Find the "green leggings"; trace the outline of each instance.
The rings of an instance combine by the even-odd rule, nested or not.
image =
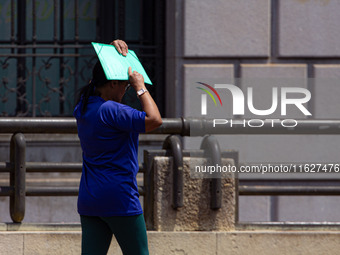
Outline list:
[[[149,255],[146,229],[143,214],[135,216],[116,216],[112,217],[80,216],[82,229],[82,255],[106,255],[108,251],[111,241],[113,233],[124,255]]]

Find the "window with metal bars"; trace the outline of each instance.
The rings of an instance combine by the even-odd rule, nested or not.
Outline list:
[[[91,71],[97,59],[90,43],[92,41],[107,43],[118,38],[126,41],[130,48],[136,52],[154,84],[149,89],[162,113],[164,108],[164,28],[165,24],[164,1],[150,0],[96,0],[1,0],[0,8],[0,116],[71,116],[78,90],[87,83],[91,77]],[[124,102],[139,108],[139,102],[133,91],[129,91],[124,98]]]

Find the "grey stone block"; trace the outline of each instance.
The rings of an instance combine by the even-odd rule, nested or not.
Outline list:
[[[279,221],[322,222],[339,222],[340,220],[339,209],[340,211],[340,198],[337,196],[292,196],[294,197],[286,196],[280,196],[278,201],[279,201],[280,214],[279,215]]]
[[[307,72],[306,65],[302,64],[243,64],[241,67],[241,80],[240,82],[243,93],[247,96],[247,91],[249,87],[253,88],[253,105],[256,110],[268,110],[272,105],[273,96],[272,95],[274,86],[278,88],[278,103],[276,111],[269,115],[258,116],[249,111],[247,106],[245,106],[245,118],[265,119],[267,118],[290,119],[294,118],[297,119],[307,117],[294,105],[287,105],[287,112],[285,116],[281,114],[281,103],[280,105],[281,91],[281,87],[292,87],[307,88]],[[288,98],[301,98],[301,93],[288,93]],[[304,104],[305,108],[309,105]]]
[[[0,222],[12,222],[12,221],[10,217],[9,201],[9,197],[0,197]],[[3,177],[2,175],[1,177]]]
[[[14,254],[37,255],[47,255],[45,254],[54,255],[66,255],[81,254],[81,232],[77,231],[72,232],[70,231],[64,232],[60,231],[50,232],[40,232],[28,232],[24,233],[24,240],[23,245],[21,244],[24,248],[24,253],[12,253]],[[122,254],[119,246],[114,237],[113,237],[108,254]]]
[[[197,117],[199,118],[204,117],[211,118],[214,116],[219,116],[223,115],[223,117],[231,116],[231,112],[229,108],[221,106],[219,101],[216,95],[208,88],[203,85],[196,83],[198,82],[202,82],[214,87],[214,84],[227,84],[234,83],[234,72],[233,65],[221,64],[186,64],[184,67],[184,94],[183,98],[184,104],[184,116],[189,117]],[[203,94],[207,95],[207,115],[203,116],[201,113],[201,95]],[[222,100],[222,105],[228,105],[227,103],[229,99],[228,95],[222,90],[216,89]],[[207,93],[197,88],[198,87],[206,89],[212,94],[216,101],[217,105],[215,105],[213,101]]]
[[[339,253],[340,245],[338,241],[339,236],[339,232],[337,231],[332,232],[328,231],[323,232],[321,231],[314,232],[310,231],[275,231],[265,231],[261,232],[257,231],[246,231],[242,232],[217,233],[217,254],[232,254],[236,255],[253,254],[269,255],[276,254],[288,254],[311,255],[327,254],[334,255]]]
[[[23,247],[23,240],[24,238],[22,233],[11,233],[4,231],[6,232],[0,232],[0,254],[3,255],[19,255],[24,254]]]
[[[54,197],[53,199],[50,197],[26,197],[26,215],[24,221],[27,222],[79,222],[80,218],[77,209],[77,196],[71,197]]]
[[[230,0],[217,0],[209,1],[185,0],[184,23],[184,56],[268,56],[270,47],[269,36],[270,38],[270,0],[260,0],[254,1],[240,0],[236,1]]]
[[[6,231],[7,229],[7,225],[4,223],[0,223],[0,231]]]
[[[155,170],[154,199],[155,197],[154,210],[154,229],[158,231],[225,231],[234,229],[236,211],[235,178],[222,178],[222,207],[217,210],[210,210],[210,193],[209,191],[210,179],[193,179],[190,174],[190,166],[205,164],[205,159],[199,158],[188,158],[184,157],[183,161],[183,206],[174,210],[172,206],[172,185],[173,181],[172,172],[172,157],[155,157],[154,162]],[[221,165],[229,165],[232,161],[224,161]]]
[[[340,14],[340,1],[336,0],[335,1],[323,0],[314,1],[310,0],[284,0],[279,2],[279,56],[340,56],[340,46],[338,42],[340,41]]]
[[[54,255],[58,255],[81,254],[81,236],[79,232],[50,232],[52,233],[44,232],[36,232],[32,233],[28,233],[24,234],[24,253],[22,254],[29,255],[47,255],[45,254]]]
[[[198,254],[211,255],[216,254],[216,234],[209,232],[148,232],[149,248],[150,254],[165,255],[177,255],[181,254],[190,255],[200,255]]]
[[[319,119],[340,119],[340,102],[339,98],[340,92],[340,82],[339,84],[340,76],[340,65],[315,65],[314,96],[314,112],[313,117]]]
[[[270,221],[270,198],[267,196],[239,196],[239,222],[253,222]]]

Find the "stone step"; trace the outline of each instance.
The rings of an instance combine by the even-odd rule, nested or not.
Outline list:
[[[241,231],[219,232],[162,232],[148,231],[148,238],[150,254],[161,255],[176,255],[180,254],[193,255],[223,255],[228,254],[239,255],[250,254],[259,255],[286,254],[292,255],[296,254],[303,255],[318,255],[323,254],[332,255],[339,254],[340,246],[340,231],[268,231]],[[81,232],[72,230],[52,231],[0,231],[0,251],[2,255],[47,255],[72,255],[81,253]],[[114,238],[113,239],[108,254],[122,254],[118,245]]]

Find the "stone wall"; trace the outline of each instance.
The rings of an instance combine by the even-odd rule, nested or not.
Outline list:
[[[271,103],[270,90],[274,85],[255,81],[279,78],[283,81],[292,80],[299,82],[288,85],[308,89],[313,96],[305,107],[312,113],[311,119],[340,119],[340,85],[338,81],[340,76],[340,14],[340,0],[258,0],[254,1],[244,0],[213,0],[209,1],[199,0],[167,1],[167,96],[172,99],[167,101],[167,117],[192,116],[193,112],[200,107],[198,100],[192,99],[195,94],[202,93],[196,89],[198,81],[210,84],[237,84],[243,91],[250,86],[254,87],[254,101],[257,108],[266,107]],[[338,152],[340,141],[340,136],[299,136],[261,135],[217,136],[222,149],[234,149],[239,151],[240,162],[256,163],[277,162],[333,163],[338,162]],[[340,216],[336,213],[340,208],[340,197],[250,197],[240,196],[240,221],[340,221]],[[198,149],[202,138],[190,137],[184,140],[185,149]],[[287,118],[306,118],[300,111],[292,109]],[[230,95],[225,101],[230,104],[225,111],[225,118],[232,118]],[[284,81],[277,85],[278,88],[286,86]],[[247,112],[244,118],[252,118]],[[271,117],[279,117],[275,114]]]

